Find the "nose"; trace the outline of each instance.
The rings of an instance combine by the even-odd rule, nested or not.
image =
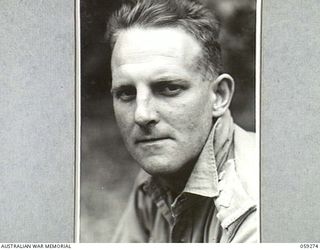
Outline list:
[[[153,126],[159,122],[158,112],[157,112],[155,103],[154,102],[152,95],[149,90],[145,89],[139,89],[141,90],[137,90],[136,97],[135,121],[135,123],[139,125],[140,127],[147,128],[151,126]]]

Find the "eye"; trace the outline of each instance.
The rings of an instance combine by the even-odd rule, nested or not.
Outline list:
[[[135,99],[136,95],[136,89],[133,87],[125,87],[120,89],[115,92],[115,96],[116,98],[126,102],[130,101],[134,99]]]
[[[167,96],[175,96],[182,92],[184,88],[182,85],[180,85],[175,83],[165,82],[161,82],[160,84],[159,82],[155,88],[156,92],[162,95]]]

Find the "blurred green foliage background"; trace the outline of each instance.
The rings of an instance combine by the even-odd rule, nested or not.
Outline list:
[[[109,242],[118,221],[125,207],[134,179],[139,167],[127,152],[122,141],[113,116],[112,101],[109,91],[110,87],[110,65],[108,60],[110,53],[104,39],[104,35],[106,27],[106,21],[113,10],[118,7],[121,1],[101,0],[80,0],[81,20],[81,103],[82,121],[81,154],[81,221],[80,242]],[[234,77],[236,84],[236,90],[231,109],[235,122],[247,130],[255,131],[255,14],[256,5],[255,0],[202,0],[206,5],[215,12],[221,23],[221,30],[220,39],[223,52],[225,71]]]

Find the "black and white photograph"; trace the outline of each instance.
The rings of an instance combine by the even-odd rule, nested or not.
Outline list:
[[[152,0],[96,1],[80,0],[81,32],[81,153],[80,212],[80,242],[152,242],[156,243],[197,242],[259,242],[259,161],[256,128],[256,59],[256,0]]]
[[[319,211],[320,113],[319,57],[320,53],[320,1],[316,0],[100,0],[0,0],[0,7],[0,191],[0,248],[13,249],[30,248],[84,248],[129,247],[142,249],[150,244],[116,244],[121,243],[213,243],[209,244],[165,244],[169,248],[211,248],[214,243],[262,243],[258,244],[217,244],[216,248],[319,248],[320,215]],[[151,244],[155,249],[163,244]]]

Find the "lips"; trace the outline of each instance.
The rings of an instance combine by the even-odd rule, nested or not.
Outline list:
[[[159,142],[170,139],[169,137],[146,137],[144,138],[140,138],[136,140],[136,144],[141,144],[152,143]]]

